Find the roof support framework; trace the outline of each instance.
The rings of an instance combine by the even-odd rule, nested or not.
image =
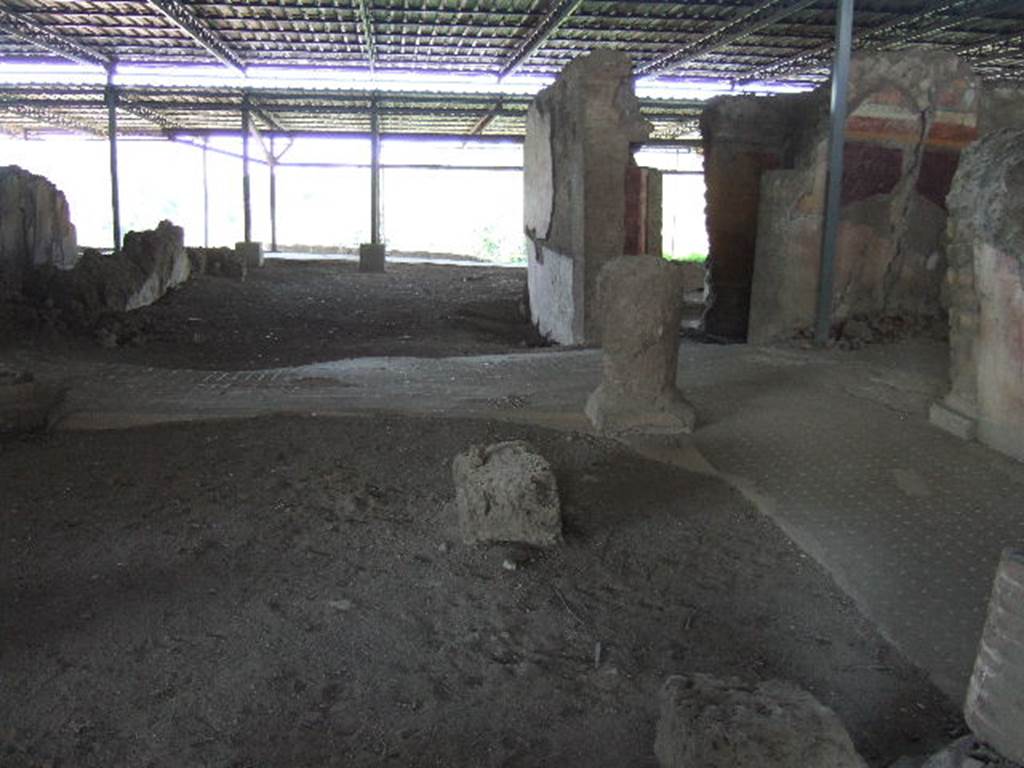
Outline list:
[[[234,51],[181,0],[148,0],[149,4],[161,12],[165,17],[202,47],[221,63],[240,72],[245,72],[245,64]]]
[[[574,13],[579,9],[582,4],[583,0],[553,0],[549,10],[541,20],[520,43],[507,62],[501,68],[498,73],[499,77],[504,78],[511,74],[544,45],[555,31]]]
[[[56,33],[51,30],[7,9],[0,7],[0,32],[22,41],[38,47],[64,59],[87,65],[91,65],[109,69],[113,64],[113,59],[89,47]]]
[[[777,5],[779,0],[764,0],[751,10],[738,16],[734,21],[694,42],[677,49],[637,68],[637,75],[651,75],[674,69],[680,68],[702,56],[724,48],[752,35],[814,4],[818,0],[797,0],[782,8],[764,19],[756,19],[760,14]]]

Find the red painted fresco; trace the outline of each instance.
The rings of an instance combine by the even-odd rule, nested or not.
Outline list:
[[[923,155],[921,165],[916,184],[916,191],[924,197],[943,208],[946,209],[946,198],[950,190],[953,179],[959,164],[960,153],[953,151],[928,150]]]
[[[844,205],[868,198],[874,195],[892,192],[902,178],[903,151],[898,148],[886,147],[860,142],[847,142],[844,148],[844,167],[841,200]]]

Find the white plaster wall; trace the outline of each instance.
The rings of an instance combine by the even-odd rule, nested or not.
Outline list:
[[[980,325],[976,343],[978,402],[978,438],[982,442],[1024,462],[1024,281],[1016,255],[1006,253],[988,244],[977,246],[975,258],[976,285],[979,296],[981,312]]]
[[[538,101],[530,105],[527,115],[526,134],[524,145],[524,218],[526,233],[536,239],[545,240],[549,238],[553,212],[554,190],[553,163],[551,145],[551,118]]]
[[[559,344],[571,344],[582,343],[582,339],[577,339],[574,330],[574,263],[571,257],[545,247],[529,244],[528,286],[530,298],[531,319],[543,336]]]

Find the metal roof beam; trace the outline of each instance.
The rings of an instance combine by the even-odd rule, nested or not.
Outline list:
[[[1007,37],[1003,35],[991,37],[979,42],[957,50],[957,54],[963,57],[968,57],[972,64],[979,61],[983,62],[1003,58],[1008,51],[1012,56],[1014,51],[1020,51],[1017,45],[1024,42],[1024,32]]]
[[[490,110],[481,117],[470,131],[470,135],[480,135],[501,112],[503,108],[503,100],[499,98]]]
[[[827,43],[766,65],[750,70],[737,80],[741,82],[749,82],[763,79],[772,75],[806,69],[813,65],[799,67],[803,62],[814,61],[830,54],[834,47],[834,40],[830,39]],[[862,42],[923,19],[929,18],[933,15],[976,0],[933,0],[922,11],[910,17],[900,17],[874,28],[863,31],[854,37],[853,43],[855,48]]]
[[[63,113],[33,106],[19,105],[12,106],[0,106],[0,112],[8,111],[44,124],[48,127],[53,127],[86,134],[97,137],[106,137],[106,132],[86,123],[82,123]]]
[[[509,59],[501,68],[498,73],[499,78],[504,78],[513,72],[546,43],[551,36],[582,4],[583,0],[553,0],[552,4],[548,11],[540,21],[520,43]]]
[[[268,165],[274,161],[274,157],[269,145],[264,136],[264,133],[259,130],[254,120],[250,119],[244,121],[248,128],[250,134],[257,142]],[[247,105],[251,116],[258,111],[248,102],[243,107],[243,111]]]
[[[117,107],[130,114],[148,121],[159,127],[160,130],[170,132],[180,128],[158,112],[147,107],[135,104],[130,100],[124,97],[124,91],[119,88],[118,93]]]
[[[200,18],[181,0],[148,0],[149,4],[161,12],[165,17],[223,64],[244,73],[246,65],[240,58],[207,23]]]
[[[922,30],[910,34],[884,47],[903,46],[905,42],[957,25],[969,20],[983,17],[1014,6],[1014,2],[1003,0],[934,0],[921,11],[911,16],[897,18],[880,26],[863,31],[854,37],[854,47],[860,47],[864,43],[919,22],[928,20],[941,14],[967,9],[966,13],[951,18],[945,17],[938,19]],[[815,48],[747,72],[738,81],[751,82],[774,74],[801,71],[815,65],[798,66],[805,62],[814,62],[830,54],[835,44],[831,41]]]
[[[751,21],[766,10],[778,4],[779,0],[764,0],[758,5],[698,40],[676,49],[636,69],[636,74],[641,76],[654,74],[683,66],[702,56],[733,44],[770,26],[793,14],[814,4],[818,0],[798,0],[790,5],[779,9],[773,14],[759,21]]]
[[[1017,10],[1021,7],[1020,0],[1004,0],[1000,2],[996,0],[981,1],[968,7],[968,12],[960,15],[938,19],[925,27],[905,37],[896,44],[892,49],[899,50],[906,47],[915,41],[946,30],[956,26],[966,21],[984,17],[1007,11]]]
[[[171,142],[178,143],[204,150],[208,152],[233,158],[239,160],[243,160],[243,155],[229,150],[207,145],[188,139],[188,132],[184,131],[179,134],[170,134],[165,137]],[[249,162],[266,165],[266,161],[258,157],[252,157]]]
[[[373,22],[369,6],[369,0],[357,0],[363,43],[366,53],[368,68],[372,71],[376,68],[377,58],[377,53],[376,44],[373,27]]]
[[[266,106],[250,102],[250,110],[253,116],[257,118],[261,121],[273,131],[283,131],[284,129],[276,117],[276,116],[266,111]]]
[[[0,32],[26,43],[39,47],[53,54],[82,64],[98,66],[107,69],[113,66],[113,59],[105,54],[88,46],[83,45],[72,39],[55,33],[43,26],[27,19],[24,15],[0,7]]]

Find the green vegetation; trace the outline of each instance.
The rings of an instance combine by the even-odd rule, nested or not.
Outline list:
[[[697,262],[703,262],[707,259],[707,254],[702,252],[693,252],[685,254],[676,254],[664,253],[662,258],[672,261]]]
[[[511,235],[506,231],[502,231],[491,223],[477,229],[474,233],[480,244],[474,251],[474,255],[486,261],[502,263],[525,264],[526,260],[525,239],[520,235]]]

